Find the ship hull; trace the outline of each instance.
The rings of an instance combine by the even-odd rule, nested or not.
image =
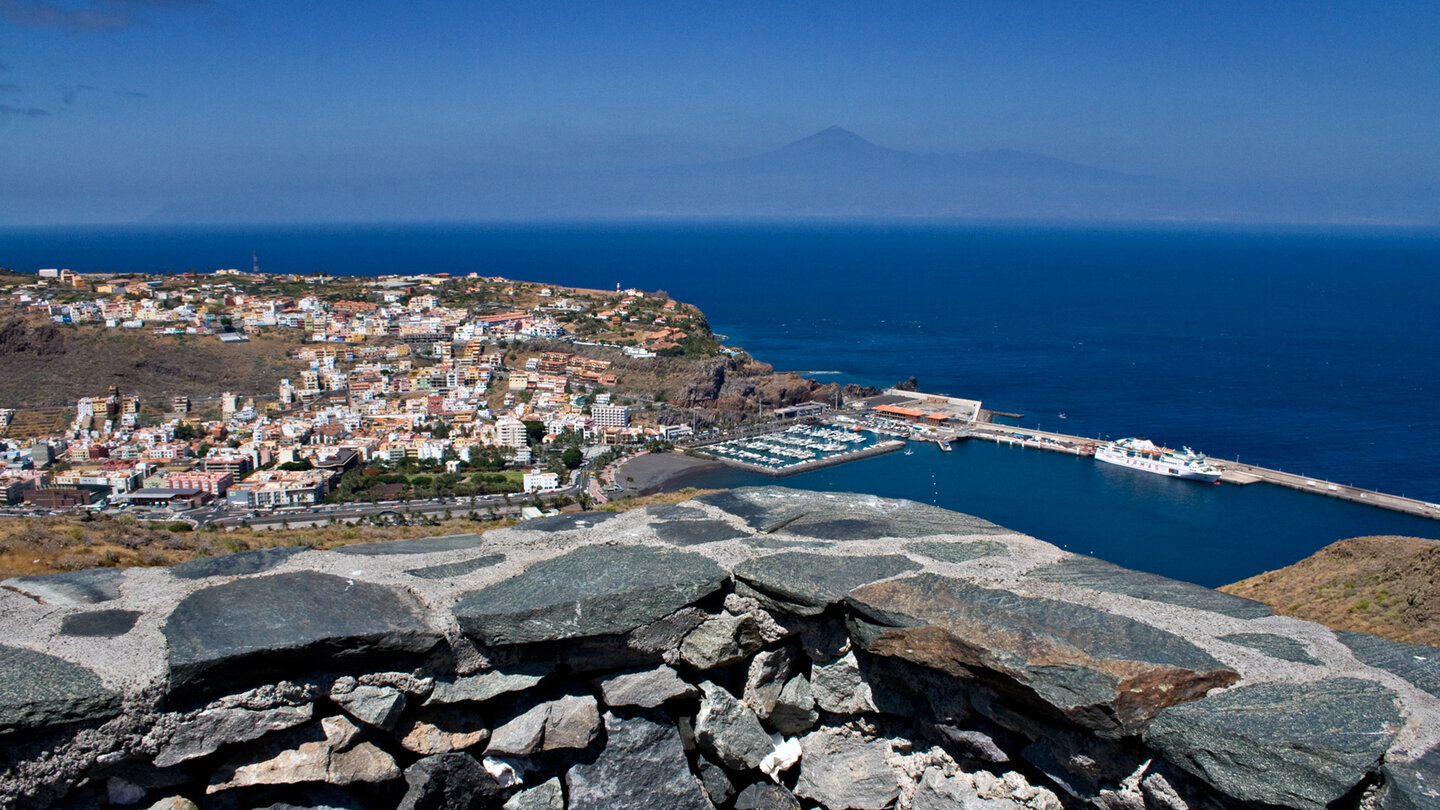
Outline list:
[[[1152,458],[1140,456],[1130,456],[1121,451],[1106,447],[1097,448],[1094,456],[1096,460],[1154,474],[1190,480],[1194,480],[1212,483],[1219,480],[1220,472],[1209,467],[1197,469],[1189,464],[1164,458]]]

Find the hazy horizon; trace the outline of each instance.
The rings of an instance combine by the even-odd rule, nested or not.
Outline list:
[[[671,7],[631,2],[468,7],[253,3],[237,8],[203,0],[0,0],[0,224],[671,217],[676,216],[927,216],[1174,221],[1440,224],[1440,7],[1423,3],[1270,5],[1237,9],[1198,4],[1138,4],[750,3]],[[808,163],[745,164],[834,125],[904,157],[866,163],[840,148]],[[935,163],[935,158],[1008,151],[1027,156],[1002,165]]]

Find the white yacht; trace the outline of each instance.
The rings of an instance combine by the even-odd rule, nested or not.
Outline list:
[[[1207,458],[1186,447],[1180,451],[1158,446],[1148,440],[1135,438],[1127,438],[1105,444],[1096,449],[1094,458],[1101,461],[1166,476],[1210,482],[1218,481],[1222,472],[1209,464]]]

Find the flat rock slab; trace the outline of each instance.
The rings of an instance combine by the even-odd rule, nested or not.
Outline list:
[[[463,632],[489,646],[528,643],[624,633],[656,621],[718,590],[729,577],[714,561],[696,554],[659,548],[632,546],[600,546],[583,548],[535,564],[514,578],[463,594],[453,609]]]
[[[488,670],[474,675],[437,679],[425,705],[438,705],[463,702],[476,702],[488,700],[502,694],[523,691],[538,683],[553,671],[553,666],[543,662],[526,662],[512,667]]]
[[[1292,638],[1266,633],[1238,633],[1218,637],[1220,640],[1257,650],[1277,659],[1317,666],[1323,663],[1312,656],[1304,644]]]
[[[137,611],[113,609],[87,612],[68,615],[61,620],[60,635],[83,637],[112,637],[125,634],[133,628],[142,614]]]
[[[617,517],[619,513],[609,512],[585,512],[574,514],[565,514],[539,518],[526,521],[513,527],[517,530],[552,532],[582,530],[587,529]]]
[[[822,612],[828,605],[838,603],[854,588],[920,569],[920,565],[902,555],[838,556],[799,552],[788,552],[741,562],[734,570],[736,578],[771,600],[795,608],[795,612],[812,615]]]
[[[119,713],[121,696],[104,687],[99,677],[87,668],[50,655],[20,648],[0,645],[0,733],[26,727],[36,727],[92,719],[105,719]]]
[[[1440,810],[1440,748],[1433,748],[1414,759],[1403,761],[1388,756],[1383,770],[1386,786],[1381,805],[1384,810]]]
[[[646,716],[623,718],[608,713],[603,716],[607,744],[593,761],[577,763],[565,775],[570,810],[715,810],[700,783],[690,770],[678,730],[668,722]]]
[[[402,554],[411,555],[453,551],[477,547],[484,542],[483,537],[477,534],[454,535],[348,545],[339,547],[332,550],[340,554],[371,556]]]
[[[237,580],[200,590],[183,599],[162,628],[168,642],[171,694],[188,694],[259,679],[280,669],[300,667],[307,671],[420,654],[431,650],[441,638],[425,624],[415,601],[394,588],[308,571]]]
[[[233,554],[198,559],[179,564],[169,569],[173,577],[190,580],[219,576],[235,576],[259,573],[275,568],[293,556],[310,549],[303,547],[276,547],[259,549]]]
[[[676,504],[648,504],[644,508],[646,516],[664,521],[704,519],[708,517],[707,512],[695,507]]]
[[[1432,695],[1440,697],[1440,648],[1402,643],[1363,633],[1337,632],[1338,639],[1351,649],[1357,659],[1368,665],[1391,672]]]
[[[904,547],[906,551],[918,554],[937,561],[959,564],[987,557],[1010,557],[1009,547],[1002,542],[990,540],[984,541],[927,541],[907,543]]]
[[[726,521],[714,519],[702,520],[675,520],[652,524],[652,528],[662,541],[674,546],[687,546],[718,542],[747,537],[747,533],[736,528]]]
[[[114,568],[97,568],[87,570],[39,576],[16,577],[0,582],[0,586],[10,588],[47,604],[72,606],[99,603],[120,598],[119,586],[125,577],[124,571]]]
[[[870,653],[900,658],[961,676],[985,673],[1000,689],[1021,685],[1077,723],[1108,737],[1136,732],[1162,708],[1199,697],[1211,688],[1232,684],[1240,677],[1206,652],[1177,635],[1131,619],[1078,604],[984,588],[962,580],[928,574],[859,587],[846,599],[861,615],[889,629],[868,643]]]
[[[1124,595],[1134,598],[1202,610],[1242,619],[1264,618],[1274,614],[1262,603],[1192,584],[1152,574],[1135,571],[1090,557],[1072,556],[1052,564],[1031,570],[1026,576],[1039,580],[1067,584],[1099,591]]]
[[[1009,533],[1005,529],[978,518],[908,501],[894,501],[862,495],[812,492],[772,487],[739,489],[705,495],[697,499],[744,520],[751,529],[766,534],[777,532],[836,541],[875,539],[883,537],[917,538],[948,534]]]
[[[482,569],[494,566],[505,560],[504,554],[492,554],[458,562],[405,570],[405,573],[418,578],[440,580],[458,578]]]
[[[1233,800],[1312,810],[1320,810],[1345,795],[1378,765],[1403,721],[1394,694],[1377,683],[1348,678],[1338,678],[1303,684],[1265,683],[1215,693],[1194,702],[1170,707],[1160,712],[1144,733],[1145,742],[1162,752],[1171,762],[1201,778]]]

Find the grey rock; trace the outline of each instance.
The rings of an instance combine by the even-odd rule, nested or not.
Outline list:
[[[1357,659],[1366,664],[1395,674],[1425,692],[1440,697],[1440,648],[1397,642],[1367,634],[1350,632],[1336,632],[1338,639],[1351,649]]]
[[[957,807],[972,810],[981,801],[973,785],[964,779],[956,777],[946,777],[939,768],[932,767],[926,769],[919,782],[912,800],[912,810],[952,810]]]
[[[695,520],[707,518],[707,514],[704,510],[691,506],[676,504],[649,504],[644,507],[645,514],[649,517],[656,518],[662,521]]]
[[[939,725],[935,727],[942,738],[963,755],[971,759],[992,764],[1003,764],[1010,761],[1010,757],[991,736],[981,731],[970,729],[962,729],[947,725]]]
[[[600,723],[597,703],[593,697],[586,696],[565,696],[557,700],[542,703],[526,708],[494,730],[486,753],[490,755],[530,756],[539,752],[566,749],[582,749],[588,746],[598,734]]]
[[[504,555],[498,554],[493,554],[462,561],[406,570],[405,573],[418,578],[440,580],[459,578],[484,568],[491,567],[504,561]]]
[[[754,783],[742,790],[736,799],[734,806],[735,810],[800,810],[800,804],[794,795],[782,785],[769,783]]]
[[[1162,708],[1199,697],[1214,687],[1232,684],[1240,677],[1197,646],[1175,634],[1132,619],[1079,604],[1021,595],[999,588],[985,588],[963,580],[930,574],[859,587],[846,600],[866,620],[892,628],[867,644],[868,653],[891,656],[963,678],[982,670],[1024,686],[1073,722],[1111,737],[1135,733]]]
[[[398,688],[361,685],[348,692],[331,694],[331,698],[351,716],[367,724],[387,731],[392,730],[406,707],[407,698]]]
[[[497,668],[469,676],[436,679],[433,690],[424,705],[441,705],[472,701],[476,702],[488,700],[502,694],[526,690],[538,683],[553,671],[553,665],[545,662],[527,662],[511,667]]]
[[[170,568],[171,575],[180,579],[192,580],[218,576],[238,576],[263,572],[275,568],[293,556],[308,550],[304,547],[271,547],[215,557],[207,557],[181,563]]]
[[[45,726],[76,721],[110,718],[119,712],[121,701],[118,694],[104,687],[99,677],[89,669],[54,656],[21,648],[0,645],[0,732],[21,728]]]
[[[708,557],[665,549],[629,546],[586,547],[534,565],[514,578],[462,595],[453,609],[463,631],[487,646],[494,646],[624,633],[656,621],[718,590],[729,576]]]
[[[404,775],[408,788],[398,807],[402,810],[482,810],[500,805],[498,786],[475,758],[465,753],[449,753],[423,758],[406,769]]]
[[[767,534],[781,531],[805,536],[844,541],[885,537],[918,538],[936,535],[1001,533],[1007,531],[981,519],[913,502],[880,499],[864,495],[812,492],[774,487],[753,487],[708,494],[696,499],[742,519],[754,530]]]
[[[271,732],[295,727],[310,721],[313,715],[313,704],[306,703],[298,706],[282,706],[261,710],[254,710],[238,707],[220,707],[206,709],[179,724],[169,739],[160,749],[154,759],[156,767],[168,767],[215,752],[223,746],[257,739]]]
[[[141,613],[137,611],[113,609],[71,614],[64,617],[59,631],[61,635],[83,637],[113,637],[125,634],[133,628]]]
[[[787,552],[741,562],[733,571],[738,581],[742,581],[764,601],[774,605],[778,609],[803,615],[818,615],[829,605],[839,602],[854,588],[919,569],[920,565],[901,555],[851,556],[826,555],[802,552]]]
[[[1305,645],[1294,639],[1273,634],[1263,633],[1238,633],[1218,636],[1220,640],[1257,650],[1277,659],[1317,666],[1323,663],[1310,655]]]
[[[146,810],[199,810],[198,806],[192,801],[182,796],[170,796],[162,799],[149,806]]]
[[[1021,757],[1071,797],[1085,801],[1095,799],[1101,790],[1093,775],[1072,767],[1066,752],[1057,752],[1054,744],[1049,739],[1042,739],[1025,746],[1020,753]]]
[[[1144,776],[1140,784],[1140,788],[1148,807],[1158,810],[1190,810],[1191,804],[1182,794],[1180,790],[1163,774],[1157,771],[1152,771]]]
[[[734,527],[726,521],[715,519],[703,520],[671,520],[651,524],[658,538],[668,544],[676,546],[689,546],[715,542],[720,542],[747,537],[745,532]]]
[[[811,686],[816,704],[823,710],[839,714],[854,714],[878,711],[870,684],[862,677],[855,653],[851,651],[839,659],[827,665],[814,665],[811,675]]]
[[[308,571],[236,580],[191,593],[174,609],[163,628],[168,644],[171,695],[202,693],[218,687],[259,680],[269,674],[297,666],[308,668],[376,662],[420,655],[434,648],[441,637],[427,626],[414,599],[392,588]]]
[[[748,657],[763,646],[764,641],[760,634],[759,626],[753,617],[723,614],[711,617],[684,637],[679,649],[681,660],[700,671],[736,663]]]
[[[527,790],[520,791],[508,799],[502,806],[502,810],[565,810],[563,790],[560,780],[556,777]]]
[[[743,539],[744,544],[756,549],[777,550],[806,549],[816,549],[833,548],[835,543],[817,540],[803,540],[785,539],[768,536],[750,536]]]
[[[738,771],[757,767],[774,748],[774,744],[752,711],[722,688],[708,681],[700,685],[703,694],[695,725],[696,740],[701,748],[727,767]]]
[[[114,568],[97,568],[86,570],[47,575],[15,577],[0,582],[0,586],[12,589],[46,604],[69,606],[99,603],[116,599],[120,596],[119,586],[125,579],[124,570]]]
[[[699,694],[696,688],[682,680],[672,668],[662,665],[652,669],[642,669],[619,673],[602,678],[597,681],[605,704],[612,707],[636,706],[646,708],[655,708],[670,700],[693,697]]]
[[[334,552],[346,555],[375,556],[384,555],[410,555],[446,552],[478,547],[484,543],[484,536],[477,534],[456,535],[420,538],[347,545],[333,549]]]
[[[759,653],[751,660],[741,701],[763,720],[769,717],[779,699],[784,687],[795,671],[795,654],[789,647],[783,647],[778,649]]]
[[[1384,767],[1384,791],[1381,804],[1382,810],[1440,810],[1440,747],[1435,747],[1412,759],[1394,755],[1387,755]]]
[[[1105,592],[1121,594],[1135,598],[1213,612],[1240,619],[1264,618],[1273,613],[1262,603],[1181,581],[1128,569],[1098,559],[1076,555],[1068,557],[1056,563],[1031,570],[1026,576],[1045,581],[1063,583]]]
[[[1211,694],[1199,700],[1162,710],[1144,733],[1145,742],[1163,753],[1167,759],[1236,801],[1263,803],[1310,810],[1319,810],[1344,795],[1376,767],[1403,721],[1394,694],[1373,682],[1345,677],[1302,684],[1264,683]]]
[[[696,757],[699,776],[702,785],[707,795],[714,804],[721,805],[727,802],[735,796],[735,788],[728,774],[723,767],[700,755]]]
[[[700,783],[690,771],[678,732],[673,725],[643,716],[621,718],[607,712],[603,717],[607,743],[593,761],[576,763],[565,775],[570,810],[653,810],[660,807],[669,810],[715,810]]]
[[[941,562],[957,564],[987,557],[1010,557],[1010,551],[1007,545],[998,541],[986,540],[984,541],[925,541],[908,543],[904,546],[906,551],[922,555]]]
[[[799,735],[813,728],[819,718],[810,683],[803,675],[797,675],[786,683],[769,715],[765,720],[765,726],[787,737]]]
[[[518,530],[545,532],[549,533],[567,531],[585,530],[617,517],[618,513],[608,512],[585,512],[574,514],[565,514],[528,520],[515,527]]]
[[[801,739],[802,752],[801,769],[795,792],[799,797],[816,801],[829,810],[881,810],[896,800],[900,791],[900,775],[886,763],[893,753],[890,743],[884,739],[866,740],[834,730],[820,730],[807,735]]]
[[[146,790],[142,787],[119,777],[112,777],[106,780],[106,791],[109,804],[122,806],[135,804],[141,801],[146,795]]]

